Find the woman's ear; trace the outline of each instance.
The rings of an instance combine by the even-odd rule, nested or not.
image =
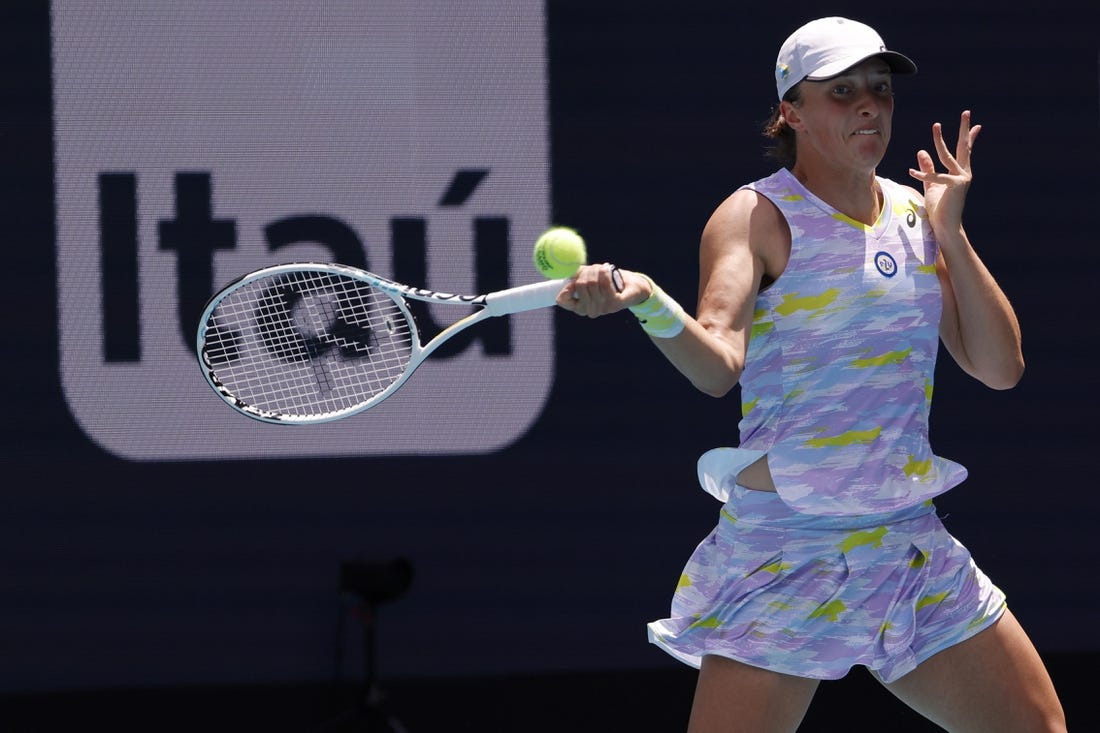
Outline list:
[[[794,103],[785,100],[780,102],[779,111],[783,119],[790,128],[797,131],[804,131],[805,127],[798,108]]]

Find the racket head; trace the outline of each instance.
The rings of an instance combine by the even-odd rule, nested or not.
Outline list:
[[[197,354],[207,382],[226,403],[243,414],[260,421],[283,424],[311,424],[339,419],[376,405],[395,391],[421,360],[421,346],[415,322],[396,284],[356,268],[326,263],[291,263],[264,268],[239,278],[213,296],[204,309],[197,332]]]

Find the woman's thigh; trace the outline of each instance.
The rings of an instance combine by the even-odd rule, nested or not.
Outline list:
[[[796,730],[805,715],[818,685],[818,680],[787,675],[744,664],[724,657],[709,655],[702,660],[688,729],[689,733],[790,733]]]
[[[996,623],[972,637],[932,656],[911,672],[885,686],[895,695],[926,718],[955,733],[1065,732],[1066,726],[1063,711],[1052,682],[1038,653],[1015,617],[1007,610]]]

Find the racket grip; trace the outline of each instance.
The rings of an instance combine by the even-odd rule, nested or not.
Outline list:
[[[485,310],[494,316],[498,316],[552,306],[556,304],[556,297],[567,281],[566,279],[558,279],[530,284],[494,292],[485,296]]]

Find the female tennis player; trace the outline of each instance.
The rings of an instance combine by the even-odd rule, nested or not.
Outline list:
[[[692,554],[677,585],[669,617],[649,624],[650,641],[700,671],[688,731],[793,731],[802,720],[820,680],[841,678],[855,665],[866,666],[897,698],[950,731],[1066,731],[1063,711],[1043,662],[998,590],[941,523],[931,500],[964,480],[966,469],[931,452],[927,425],[939,342],[966,372],[993,389],[1011,389],[1024,373],[1019,326],[1012,307],[968,240],[961,218],[971,177],[971,152],[980,128],[963,112],[953,153],[938,123],[931,128],[934,154],[920,150],[909,176],[922,184],[923,192],[875,175],[890,140],[894,107],[893,76],[917,71],[911,59],[887,49],[875,29],[849,19],[824,17],[797,29],[780,48],[775,74],[779,102],[767,130],[783,168],[734,192],[715,211],[702,232],[698,312],[693,319],[645,275],[624,271],[625,289],[616,293],[608,266],[585,266],[558,296],[560,306],[591,318],[630,307],[664,355],[703,392],[720,397],[740,383],[743,404],[739,446],[710,449],[699,461],[699,480],[723,505],[717,526]]]

